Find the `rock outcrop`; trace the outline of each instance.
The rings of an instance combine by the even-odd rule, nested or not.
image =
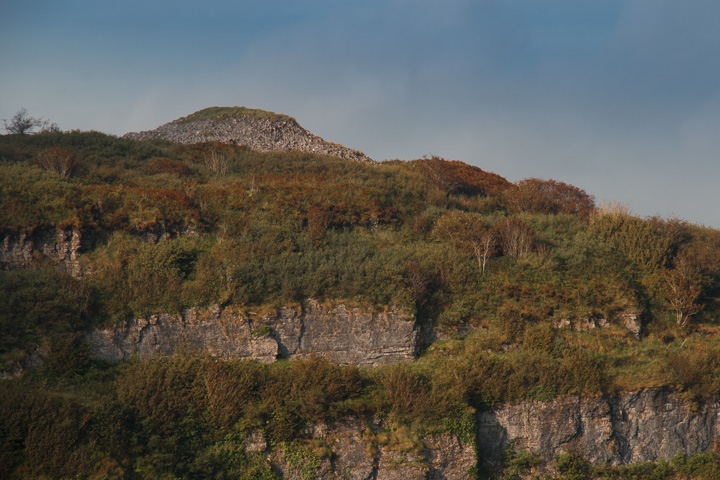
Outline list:
[[[96,358],[108,361],[120,361],[136,354],[145,357],[156,355],[169,355],[184,350],[195,350],[226,358],[249,358],[270,362],[278,358],[303,358],[314,354],[342,364],[373,365],[410,361],[415,358],[418,338],[418,331],[414,317],[395,308],[379,313],[364,312],[357,308],[348,308],[342,304],[327,308],[310,299],[303,309],[284,308],[270,314],[259,315],[245,314],[232,308],[221,309],[217,306],[206,309],[196,307],[175,315],[163,314],[123,321],[111,328],[93,330],[86,338]]]
[[[447,433],[428,435],[411,447],[394,444],[393,432],[381,432],[381,423],[363,422],[354,417],[330,424],[316,424],[309,428],[308,438],[323,445],[325,456],[313,458],[309,461],[301,455],[293,455],[291,447],[281,447],[269,452],[264,441],[258,441],[261,435],[257,432],[246,441],[246,451],[253,451],[262,453],[285,479],[317,478],[327,480],[423,480],[427,479],[448,480],[472,478],[471,471],[476,467],[477,459],[473,446],[460,440],[455,434]]]
[[[668,460],[679,453],[691,454],[710,450],[720,442],[720,399],[712,399],[702,404],[689,403],[667,389],[653,388],[609,397],[568,397],[549,402],[523,402],[477,413],[478,444],[481,457],[490,464],[499,465],[505,449],[529,450],[548,463],[558,454],[574,451],[595,465],[609,464],[616,465],[643,463],[662,459]]]
[[[39,232],[31,235],[25,234],[5,234],[0,247],[0,267],[4,270],[12,270],[31,266],[44,257],[58,263],[58,269],[76,277],[82,275],[82,269],[79,261],[80,253],[86,249],[85,240],[77,230],[70,228],[66,229],[56,228],[58,229]]]
[[[334,156],[349,160],[368,162],[374,161],[359,151],[325,141],[320,137],[309,132],[291,118],[266,112],[261,113],[270,114],[269,118],[258,116],[250,113],[214,118],[203,118],[203,110],[188,117],[180,118],[149,131],[127,133],[123,137],[138,140],[159,138],[182,144],[191,144],[201,142],[217,142],[240,145],[244,145],[255,150],[264,151],[300,151]],[[258,112],[244,107],[237,107],[238,111]],[[226,109],[233,110],[233,106]]]

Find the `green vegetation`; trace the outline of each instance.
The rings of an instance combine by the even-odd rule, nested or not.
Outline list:
[[[242,106],[240,107],[210,107],[199,111],[180,119],[181,123],[187,123],[196,121],[220,119],[230,117],[249,116],[267,119],[273,121],[286,121],[297,125],[296,119],[289,116],[259,109],[253,109]]]
[[[596,209],[591,196],[576,187],[550,180],[528,179],[515,185],[498,176],[463,163],[436,158],[368,164],[296,152],[260,152],[224,144],[177,145],[158,140],[138,142],[93,132],[55,132],[0,136],[0,232],[11,240],[53,237],[58,229],[78,232],[85,242],[80,260],[85,275],[77,279],[58,273],[54,261],[39,250],[29,253],[31,268],[0,272],[0,364],[4,370],[20,362],[29,344],[41,345],[48,369],[27,371],[20,379],[0,381],[0,475],[4,478],[276,478],[263,456],[244,452],[247,435],[260,430],[273,448],[282,449],[300,476],[311,477],[327,446],[307,444],[305,425],[354,415],[364,419],[380,411],[388,431],[367,434],[368,449],[383,445],[407,451],[420,448],[423,433],[451,430],[467,438],[475,409],[525,398],[547,400],[566,394],[600,394],[666,385],[697,401],[720,393],[720,344],[717,318],[720,294],[720,232],[674,219],[638,218],[621,211]],[[81,340],[86,329],[131,317],[213,304],[262,308],[296,304],[310,297],[323,301],[341,300],[377,307],[398,305],[452,339],[431,345],[416,362],[368,370],[330,364],[320,359],[272,364],[182,356],[108,366],[90,360]],[[564,479],[603,474],[605,478],[657,478],[662,468],[678,477],[718,478],[707,457],[699,456],[637,469],[597,471],[571,457],[558,464]],[[240,114],[275,115],[242,108],[208,109],[186,117],[186,121]],[[644,327],[638,339],[625,327],[626,315],[637,315]],[[532,458],[515,456],[508,476],[532,465]],[[207,159],[220,154],[224,161],[222,172]],[[270,332],[261,326],[252,333],[261,338]]]

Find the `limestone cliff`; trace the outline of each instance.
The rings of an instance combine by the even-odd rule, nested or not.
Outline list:
[[[516,450],[530,450],[545,461],[551,461],[556,454],[574,451],[596,465],[608,464],[617,465],[643,463],[662,459],[668,460],[680,452],[690,454],[711,450],[720,440],[720,399],[712,399],[702,404],[692,403],[666,389],[652,388],[634,392],[597,398],[572,396],[549,402],[521,402],[478,413],[477,422],[479,451],[486,462],[499,465],[504,449],[512,446]]]
[[[74,276],[79,276],[83,273],[79,260],[80,253],[88,248],[87,242],[76,229],[70,228],[64,229],[58,228],[52,230],[42,231],[31,234],[13,234],[9,233],[5,235],[0,246],[0,268],[7,270],[29,267],[44,257],[56,262],[59,270]]]
[[[418,339],[418,330],[414,317],[395,308],[378,313],[364,312],[357,308],[349,308],[342,304],[326,308],[310,299],[302,309],[283,308],[273,313],[260,315],[246,314],[232,308],[191,308],[177,315],[164,314],[126,320],[110,328],[93,330],[87,336],[92,352],[97,358],[109,361],[120,361],[136,354],[141,356],[168,355],[183,350],[196,350],[227,358],[251,358],[268,362],[280,358],[302,358],[314,354],[326,357],[332,361],[345,364],[372,365],[409,361],[414,358]]]
[[[213,107],[173,121],[149,131],[127,133],[124,137],[139,140],[162,138],[173,142],[187,144],[202,142],[217,142],[241,145],[260,151],[271,151],[275,150],[288,151],[293,150],[335,156],[353,161],[374,162],[360,151],[325,141],[320,137],[311,133],[302,127],[293,118],[269,112],[241,107]],[[207,112],[220,112],[212,115]]]
[[[546,402],[522,402],[477,413],[476,418],[476,448],[469,442],[464,442],[454,433],[439,433],[408,441],[376,417],[372,419],[346,418],[327,424],[315,424],[308,427],[303,438],[307,448],[304,454],[282,445],[270,449],[259,430],[250,434],[245,442],[245,451],[260,453],[286,479],[318,478],[330,480],[341,479],[451,479],[474,478],[471,473],[477,465],[484,470],[501,467],[503,452],[509,448],[532,451],[541,461],[534,469],[535,475],[553,474],[555,455],[570,452],[578,453],[594,465],[629,465],[670,459],[679,453],[693,454],[713,449],[720,440],[720,399],[713,399],[700,405],[685,400],[666,389],[654,388],[601,398],[569,397]],[[322,452],[319,458],[309,454],[309,449]]]
[[[307,436],[309,441],[321,446],[326,455],[308,460],[307,456],[298,456],[292,447],[284,446],[270,450],[259,431],[246,438],[246,452],[260,452],[278,470],[282,478],[296,480],[315,478],[327,480],[422,480],[426,479],[449,480],[473,478],[471,473],[477,464],[476,454],[472,445],[464,442],[453,433],[426,435],[413,444],[399,445],[393,431],[384,429],[381,421],[362,421],[356,418],[348,418],[329,424],[316,424],[308,428]]]

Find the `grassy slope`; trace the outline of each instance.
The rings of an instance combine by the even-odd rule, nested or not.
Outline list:
[[[212,119],[218,119],[230,117],[249,116],[267,119],[273,121],[286,121],[297,125],[297,121],[293,117],[264,110],[248,108],[243,106],[237,107],[216,107],[218,106],[204,109],[182,118],[178,120],[183,123]]]
[[[720,233],[674,220],[636,218],[628,215],[549,212],[523,197],[503,178],[464,164],[436,159],[368,165],[299,153],[261,153],[223,145],[180,146],[161,141],[137,142],[91,132],[0,137],[0,225],[4,232],[29,234],[56,228],[75,228],[98,241],[81,261],[96,274],[77,281],[58,274],[39,255],[35,271],[0,272],[0,356],[10,365],[28,341],[41,343],[49,353],[49,371],[29,373],[20,381],[2,382],[4,409],[9,419],[0,429],[7,475],[34,477],[57,468],[69,476],[92,469],[133,468],[139,478],[169,474],[184,476],[220,469],[265,472],[257,459],[244,457],[233,467],[224,456],[235,443],[227,439],[258,426],[277,442],[298,440],[305,422],[383,411],[393,423],[420,429],[447,428],[445,420],[494,403],[529,398],[544,400],[568,393],[599,394],[666,384],[695,400],[720,392],[720,346],[716,322],[720,257]],[[469,336],[435,344],[414,364],[367,371],[315,361],[267,366],[190,357],[109,367],[88,361],[79,333],[90,326],[131,316],[215,302],[275,306],[308,298],[349,299],[362,304],[401,304],[450,334],[465,323],[478,329]],[[678,327],[664,293],[668,272],[683,270],[702,291],[697,301],[705,306],[686,327]],[[529,234],[530,249],[521,255],[499,242],[482,273],[473,248],[474,234],[486,229],[505,239],[515,230]],[[54,146],[72,154],[73,174],[66,178],[38,165],[39,154]],[[556,328],[557,321],[603,316],[612,325],[585,332]],[[646,324],[642,339],[634,339],[616,315],[623,312],[641,313]],[[161,226],[169,232],[195,231],[196,237],[177,235],[153,245],[139,240],[138,233],[156,233]],[[214,155],[227,163],[227,174],[219,175],[207,160]]]

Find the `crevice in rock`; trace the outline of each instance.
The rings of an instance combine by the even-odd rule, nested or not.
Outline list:
[[[307,313],[305,307],[303,307],[300,314],[298,318],[299,322],[299,331],[297,343],[298,344],[299,352],[294,353],[305,353],[306,348],[305,345],[305,341],[306,325],[305,321]]]
[[[372,461],[372,470],[369,476],[364,479],[365,480],[377,480],[379,473],[380,453],[379,451],[373,456]]]
[[[609,411],[611,430],[610,441],[615,451],[614,455],[622,465],[629,463],[631,457],[628,439],[623,431],[623,426],[627,424],[627,414],[615,399],[608,399]]]

